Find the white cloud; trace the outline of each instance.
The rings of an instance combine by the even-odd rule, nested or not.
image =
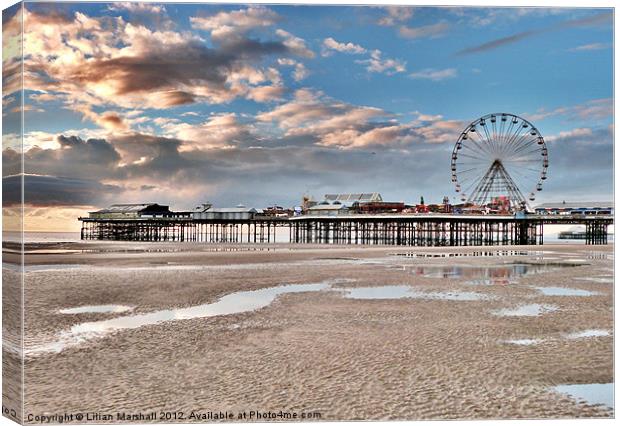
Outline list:
[[[356,60],[357,63],[366,65],[367,71],[374,73],[384,73],[388,75],[404,72],[406,71],[406,62],[398,59],[383,59],[381,50],[376,49],[371,52],[370,58],[365,60]]]
[[[440,22],[438,23],[424,26],[414,27],[401,26],[399,29],[399,33],[401,37],[409,39],[426,38],[436,38],[444,35],[448,30],[451,26],[446,22]]]
[[[409,77],[416,79],[425,79],[435,81],[440,81],[446,79],[453,78],[457,76],[457,70],[454,68],[450,68],[439,70],[428,68],[420,71],[409,74]]]
[[[301,38],[297,37],[290,33],[282,29],[276,30],[276,35],[284,39],[283,43],[292,53],[302,57],[309,58],[315,58],[315,53],[307,47],[305,40]]]
[[[237,38],[245,34],[252,29],[271,26],[277,23],[280,18],[274,11],[262,6],[252,6],[247,8],[229,12],[220,12],[214,15],[204,17],[200,16],[194,17],[190,17],[190,21],[192,28],[210,31],[213,39],[219,41],[224,42],[228,39],[233,38]]]
[[[414,8],[410,7],[396,6],[386,6],[384,8],[387,13],[387,15],[379,19],[377,23],[383,26],[392,26],[402,22],[406,21],[412,17],[414,12]]]
[[[293,71],[292,76],[295,81],[300,81],[306,78],[310,73],[303,63],[301,63],[289,58],[279,58],[277,62],[282,66],[287,66],[294,67]]]
[[[364,54],[367,50],[361,46],[350,42],[346,43],[341,43],[330,37],[323,40],[323,56],[328,56],[331,50],[337,51],[342,53],[355,54]]]
[[[590,43],[592,44],[587,44],[578,46],[568,50],[571,51],[584,51],[601,50],[605,49],[610,48],[610,44],[606,43]]]

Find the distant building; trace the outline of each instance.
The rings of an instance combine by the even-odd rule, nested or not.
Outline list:
[[[89,218],[96,219],[130,219],[147,218],[170,217],[172,213],[167,206],[160,205],[155,203],[147,203],[143,204],[113,204],[107,208],[92,212],[89,212]]]
[[[325,194],[323,202],[325,201],[331,204],[338,202],[348,207],[352,207],[353,203],[359,203],[382,202],[383,200],[380,194],[376,192],[373,193],[358,193],[336,194]]]
[[[345,205],[337,201],[331,204],[326,201],[324,201],[307,209],[306,214],[313,216],[335,216],[347,214],[349,213],[349,208]]]
[[[294,213],[292,209],[286,209],[281,206],[274,205],[263,209],[262,213],[264,216],[273,217],[288,217],[293,216],[293,212]]]
[[[217,220],[249,220],[254,218],[257,213],[257,210],[253,208],[249,208],[243,205],[239,205],[235,207],[221,208],[214,208],[209,204],[205,204],[202,209],[198,206],[192,214],[192,219]]]
[[[373,214],[384,213],[400,213],[406,208],[404,202],[374,202],[354,203],[352,207],[356,212],[361,213]]]
[[[614,214],[614,202],[564,202],[544,203],[535,207],[535,213],[542,215],[559,215],[582,214]]]

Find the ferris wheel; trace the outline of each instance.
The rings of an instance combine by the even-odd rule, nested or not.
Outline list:
[[[456,192],[460,193],[462,201],[480,206],[484,205],[499,197],[507,197],[512,205],[528,206],[528,201],[535,201],[537,192],[542,190],[543,181],[547,179],[548,152],[544,139],[538,130],[528,121],[516,115],[508,113],[495,113],[486,115],[470,123],[461,133],[453,149],[451,160],[451,173]],[[524,196],[523,190],[528,195]]]

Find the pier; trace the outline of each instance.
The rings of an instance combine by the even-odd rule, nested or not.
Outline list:
[[[585,225],[585,244],[596,245],[608,243],[608,226],[613,224],[613,215],[474,215],[452,214],[385,214],[379,215],[352,214],[332,216],[255,217],[240,219],[199,219],[187,217],[133,218],[112,219],[108,218],[78,218],[82,223],[81,240],[152,241],[223,243],[276,243],[276,229],[285,229],[278,235],[289,234],[286,242],[296,244],[337,244],[415,246],[483,246],[506,245],[543,245],[543,225]]]

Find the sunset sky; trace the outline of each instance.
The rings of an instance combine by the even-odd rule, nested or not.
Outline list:
[[[121,202],[157,202],[185,210],[208,200],[221,207],[242,203],[259,209],[275,203],[289,207],[299,204],[303,193],[319,197],[328,192],[380,192],[385,200],[415,202],[422,196],[429,202],[440,202],[444,195],[458,202],[450,177],[450,154],[461,130],[472,120],[491,112],[511,112],[533,121],[548,143],[550,164],[546,183],[536,202],[570,200],[611,200],[613,193],[612,11],[608,9],[265,6],[129,3],[26,3],[24,18],[25,183],[30,229],[69,230],[79,227],[76,217],[94,209]],[[3,98],[4,176],[19,173],[18,153],[6,148],[18,140],[19,96],[6,86]],[[15,15],[4,13],[4,48],[15,41]]]

